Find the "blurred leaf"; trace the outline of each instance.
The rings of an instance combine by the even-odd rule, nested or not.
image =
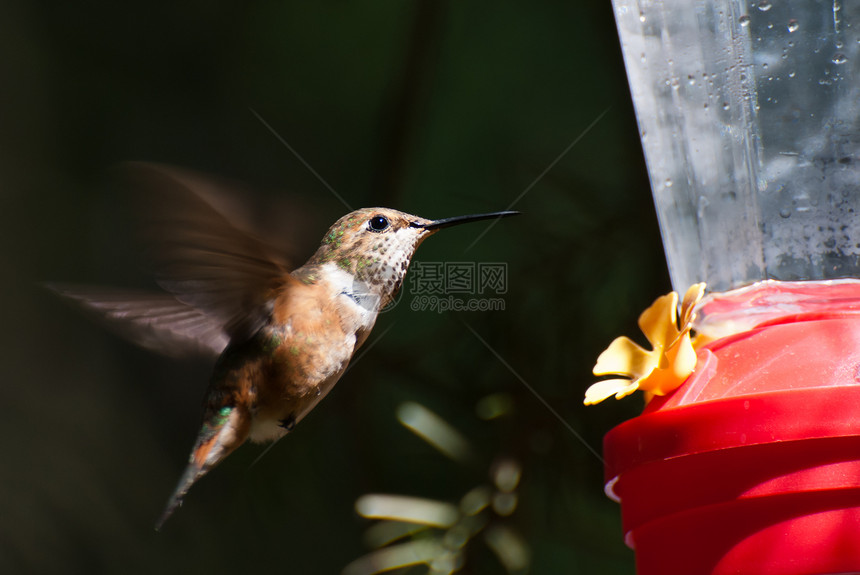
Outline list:
[[[501,491],[510,492],[514,490],[519,483],[521,475],[521,467],[516,461],[506,458],[496,463],[492,472],[493,480],[495,484]]]
[[[494,525],[487,528],[484,534],[484,539],[496,555],[508,573],[516,573],[524,571],[529,566],[529,557],[530,553],[528,547],[519,535],[504,526],[498,525]]]
[[[510,393],[502,392],[492,394],[484,397],[479,400],[476,406],[476,413],[481,419],[488,420],[497,418],[508,414],[513,410],[514,406],[513,398]]]
[[[446,557],[449,553],[441,544],[433,539],[412,541],[383,549],[369,554],[352,562],[344,568],[343,575],[370,575],[422,563],[428,564],[435,560]]]
[[[365,535],[365,540],[370,547],[378,548],[382,547],[402,538],[415,535],[429,528],[431,526],[394,520],[385,520],[369,527]]]
[[[487,507],[490,503],[492,492],[490,488],[486,486],[480,486],[471,490],[464,495],[460,502],[460,510],[466,515],[475,515]]]
[[[494,512],[498,515],[504,517],[511,515],[515,510],[518,503],[518,496],[514,493],[509,493],[499,492],[494,495],[492,505]]]
[[[443,419],[425,407],[415,402],[406,402],[397,407],[397,418],[405,426],[449,458],[462,463],[469,461],[472,456],[469,444],[465,437]]]
[[[391,495],[371,494],[360,497],[356,502],[355,507],[357,512],[364,517],[372,519],[391,519],[406,522],[439,527],[449,527],[457,521],[459,514],[456,506],[447,503],[414,497]]]

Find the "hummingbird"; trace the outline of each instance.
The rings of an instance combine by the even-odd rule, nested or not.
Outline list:
[[[152,294],[51,284],[53,290],[124,325],[126,334],[142,345],[172,354],[189,346],[218,355],[204,399],[202,422],[185,469],[156,526],[157,531],[181,504],[190,487],[244,443],[275,441],[286,435],[329,393],[373,328],[379,312],[392,302],[399,291],[415,251],[424,240],[440,230],[465,223],[513,216],[520,212],[502,211],[431,220],[383,207],[362,208],[342,216],[327,230],[318,249],[304,265],[293,269],[263,241],[239,229],[207,202],[190,196],[180,209],[163,209],[150,235],[160,244],[156,254],[157,283],[166,291]]]

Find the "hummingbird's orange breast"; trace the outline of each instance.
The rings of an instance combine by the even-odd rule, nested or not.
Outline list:
[[[310,286],[292,278],[274,300],[272,323],[263,328],[258,336],[263,362],[253,386],[255,391],[251,439],[262,440],[281,436],[306,415],[331,389],[346,369],[356,347],[356,335],[344,313],[337,296],[324,281]]]

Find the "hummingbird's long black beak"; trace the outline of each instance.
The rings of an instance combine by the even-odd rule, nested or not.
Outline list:
[[[411,227],[416,227],[431,230],[439,229],[443,228],[471,222],[489,219],[495,219],[512,216],[521,214],[517,211],[502,211],[492,213],[478,214],[459,216],[431,221],[429,223],[411,222]]]

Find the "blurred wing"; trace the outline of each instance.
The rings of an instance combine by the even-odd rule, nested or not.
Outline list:
[[[228,338],[221,324],[196,309],[184,304],[171,295],[137,291],[55,284],[45,286],[59,294],[74,301],[89,310],[97,312],[116,332],[142,347],[170,356],[190,354],[219,355],[228,344]]]
[[[268,306],[273,294],[289,270],[288,264],[267,244],[235,226],[223,211],[219,211],[198,180],[179,170],[153,164],[130,164],[126,171],[138,191],[145,220],[144,239],[159,285],[174,295],[177,300],[215,319],[233,341],[243,341],[252,336],[267,320],[270,313]]]

